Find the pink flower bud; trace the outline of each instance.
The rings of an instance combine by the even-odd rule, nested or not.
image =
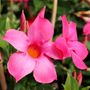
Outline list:
[[[24,11],[22,11],[20,19],[20,31],[26,31],[26,20],[25,16]]]
[[[74,70],[72,74],[72,75],[76,80],[76,70]]]
[[[80,86],[82,82],[82,77],[83,79],[82,74],[82,72],[80,71],[77,76],[77,80],[79,85]]]
[[[80,70],[78,74],[77,75],[76,70],[74,70],[72,74],[72,76],[77,80],[79,87],[81,85],[82,81],[82,72]]]

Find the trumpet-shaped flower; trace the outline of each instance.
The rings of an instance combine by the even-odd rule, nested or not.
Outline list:
[[[76,24],[73,22],[68,23],[68,22],[65,15],[61,17],[63,28],[62,32],[62,36],[60,36],[56,39],[55,44],[56,42],[56,46],[57,44],[59,49],[60,47],[60,43],[63,42],[63,45],[67,48],[68,54],[67,52],[66,57],[72,57],[73,62],[77,68],[82,69],[87,69],[87,67],[83,61],[86,57],[88,53],[88,51],[84,44],[82,44],[82,43],[78,41],[76,29]]]
[[[87,22],[84,26],[83,30],[83,34],[86,35],[88,41],[89,40],[90,42],[90,22]]]
[[[5,35],[3,39],[8,42],[17,49],[17,52],[13,53],[10,57],[7,66],[8,66],[8,70],[11,75],[18,81],[20,80],[28,74],[32,72],[33,70],[33,75],[36,81],[40,82],[41,83],[50,83],[55,80],[57,80],[57,77],[54,65],[51,60],[50,57],[55,58],[55,59],[59,57],[59,58],[61,57],[62,59],[62,55],[60,56],[59,56],[55,47],[53,43],[51,40],[53,36],[53,28],[51,24],[48,20],[44,18],[45,8],[43,8],[38,15],[34,21],[31,25],[27,33],[27,36],[24,32],[15,30],[13,29],[8,30]]]

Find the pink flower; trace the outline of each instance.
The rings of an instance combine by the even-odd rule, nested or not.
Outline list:
[[[89,40],[90,42],[90,22],[88,22],[84,25],[83,30],[83,34],[87,36],[85,37],[87,40],[88,41]]]
[[[73,62],[77,68],[82,69],[87,69],[87,67],[83,61],[86,57],[88,53],[88,51],[84,44],[82,44],[82,43],[78,41],[76,29],[76,24],[73,22],[71,21],[69,24],[68,22],[65,15],[61,17],[63,28],[62,32],[62,36],[60,36],[56,39],[55,43],[57,44],[59,49],[61,48],[60,45],[61,42],[63,42],[63,46],[67,47],[66,48],[68,53],[66,53],[65,57],[72,57]]]
[[[18,52],[13,53],[10,57],[7,65],[9,73],[16,79],[16,82],[20,80],[28,74],[32,72],[33,70],[33,75],[36,81],[40,82],[41,83],[50,83],[55,80],[57,80],[57,77],[54,65],[51,60],[50,58],[52,55],[52,58],[57,58],[58,56],[57,52],[56,54],[56,49],[55,49],[53,44],[50,40],[52,39],[54,30],[53,29],[52,25],[48,20],[44,18],[45,8],[43,8],[38,15],[35,20],[31,25],[28,31],[27,36],[24,32],[15,30],[16,29],[11,29],[7,31],[3,39],[8,42],[17,49]]]

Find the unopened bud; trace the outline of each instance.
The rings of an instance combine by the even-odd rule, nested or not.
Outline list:
[[[20,18],[20,31],[26,31],[26,20],[25,15],[23,10]]]
[[[79,85],[80,86],[82,82],[82,72],[80,71],[77,76],[77,80]]]
[[[72,75],[76,80],[76,70],[74,70],[72,74]]]

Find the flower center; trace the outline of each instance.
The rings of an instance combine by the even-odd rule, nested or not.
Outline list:
[[[36,58],[40,56],[41,54],[41,52],[40,47],[39,47],[36,45],[30,45],[28,49],[28,53],[31,57]]]

